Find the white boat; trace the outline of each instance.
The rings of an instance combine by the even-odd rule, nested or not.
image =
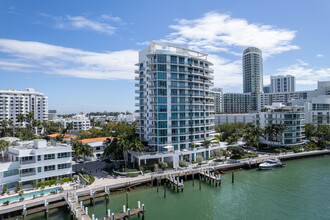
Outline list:
[[[276,167],[282,167],[286,165],[279,160],[280,159],[275,158],[273,159],[269,159],[260,164],[259,167],[261,169],[272,169]]]

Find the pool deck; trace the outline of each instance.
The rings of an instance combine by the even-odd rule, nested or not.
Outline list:
[[[180,176],[191,175],[191,173],[197,174],[203,170],[221,171],[242,168],[251,165],[257,165],[270,158],[278,158],[282,160],[287,160],[326,155],[330,154],[330,149],[325,149],[325,150],[296,153],[278,154],[270,154],[260,155],[256,158],[249,158],[237,161],[232,161],[232,163],[213,163],[200,166],[188,167],[184,169],[168,171],[165,171],[161,173],[153,173],[137,176],[139,177],[114,177],[109,175],[106,177],[95,178],[95,182],[85,188],[74,190],[73,187],[66,184],[63,186],[64,192],[56,194],[50,194],[33,199],[27,199],[21,202],[12,203],[7,206],[0,204],[0,220],[2,214],[22,210],[24,205],[28,208],[35,207],[44,204],[45,198],[48,203],[58,201],[62,201],[67,192],[73,192],[79,196],[79,200],[84,200],[81,198],[92,190],[92,192],[105,190],[105,188],[112,190],[123,188],[123,189],[142,184],[151,183],[156,178],[166,179],[166,175],[172,174],[173,175]],[[52,208],[51,203],[49,208]]]

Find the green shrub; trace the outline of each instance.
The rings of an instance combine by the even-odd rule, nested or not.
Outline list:
[[[21,191],[22,187],[19,183],[17,186],[17,192]]]
[[[215,157],[211,157],[207,158],[207,160],[213,160],[214,158]]]
[[[89,185],[90,185],[95,181],[95,177],[91,175],[90,176],[89,181]]]
[[[9,205],[10,201],[8,200],[4,202],[3,201],[3,205]]]
[[[22,196],[24,194],[24,190],[23,192],[22,190],[18,192],[19,196]]]
[[[168,168],[168,164],[165,162],[160,162],[159,164],[160,168],[164,170],[164,169]]]
[[[45,186],[45,182],[38,182],[37,187],[38,185],[38,188],[44,187]]]
[[[182,167],[187,167],[188,166],[186,161],[182,160],[179,161],[179,166]]]
[[[8,189],[7,187],[3,187],[2,195],[5,195]]]
[[[194,164],[198,163],[198,161],[192,161],[192,164]]]
[[[127,172],[126,177],[136,177],[140,174],[138,173],[128,173]]]
[[[223,160],[221,159],[216,159],[213,161],[218,162],[223,162]]]
[[[139,166],[139,170],[143,172],[145,170],[144,166]]]

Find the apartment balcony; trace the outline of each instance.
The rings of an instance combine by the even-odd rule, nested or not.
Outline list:
[[[32,171],[34,172],[21,173],[20,176],[20,177],[24,177],[36,175],[36,171]]]
[[[36,162],[36,160],[34,159],[32,160],[26,160],[22,161],[21,159],[20,163],[22,165],[31,164]]]

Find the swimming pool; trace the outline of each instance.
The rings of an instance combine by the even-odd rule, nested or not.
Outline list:
[[[13,202],[14,201],[18,201],[20,198],[20,196],[18,195],[14,196],[1,199],[0,200],[0,205],[7,201]],[[36,196],[40,196],[42,192],[42,191],[35,191],[37,192],[33,192],[24,194],[23,195],[22,197],[26,199],[26,198],[30,198],[34,196],[34,195]],[[62,187],[56,187],[52,188],[43,190],[44,195],[45,193],[45,195],[55,191],[59,191],[62,190]]]

